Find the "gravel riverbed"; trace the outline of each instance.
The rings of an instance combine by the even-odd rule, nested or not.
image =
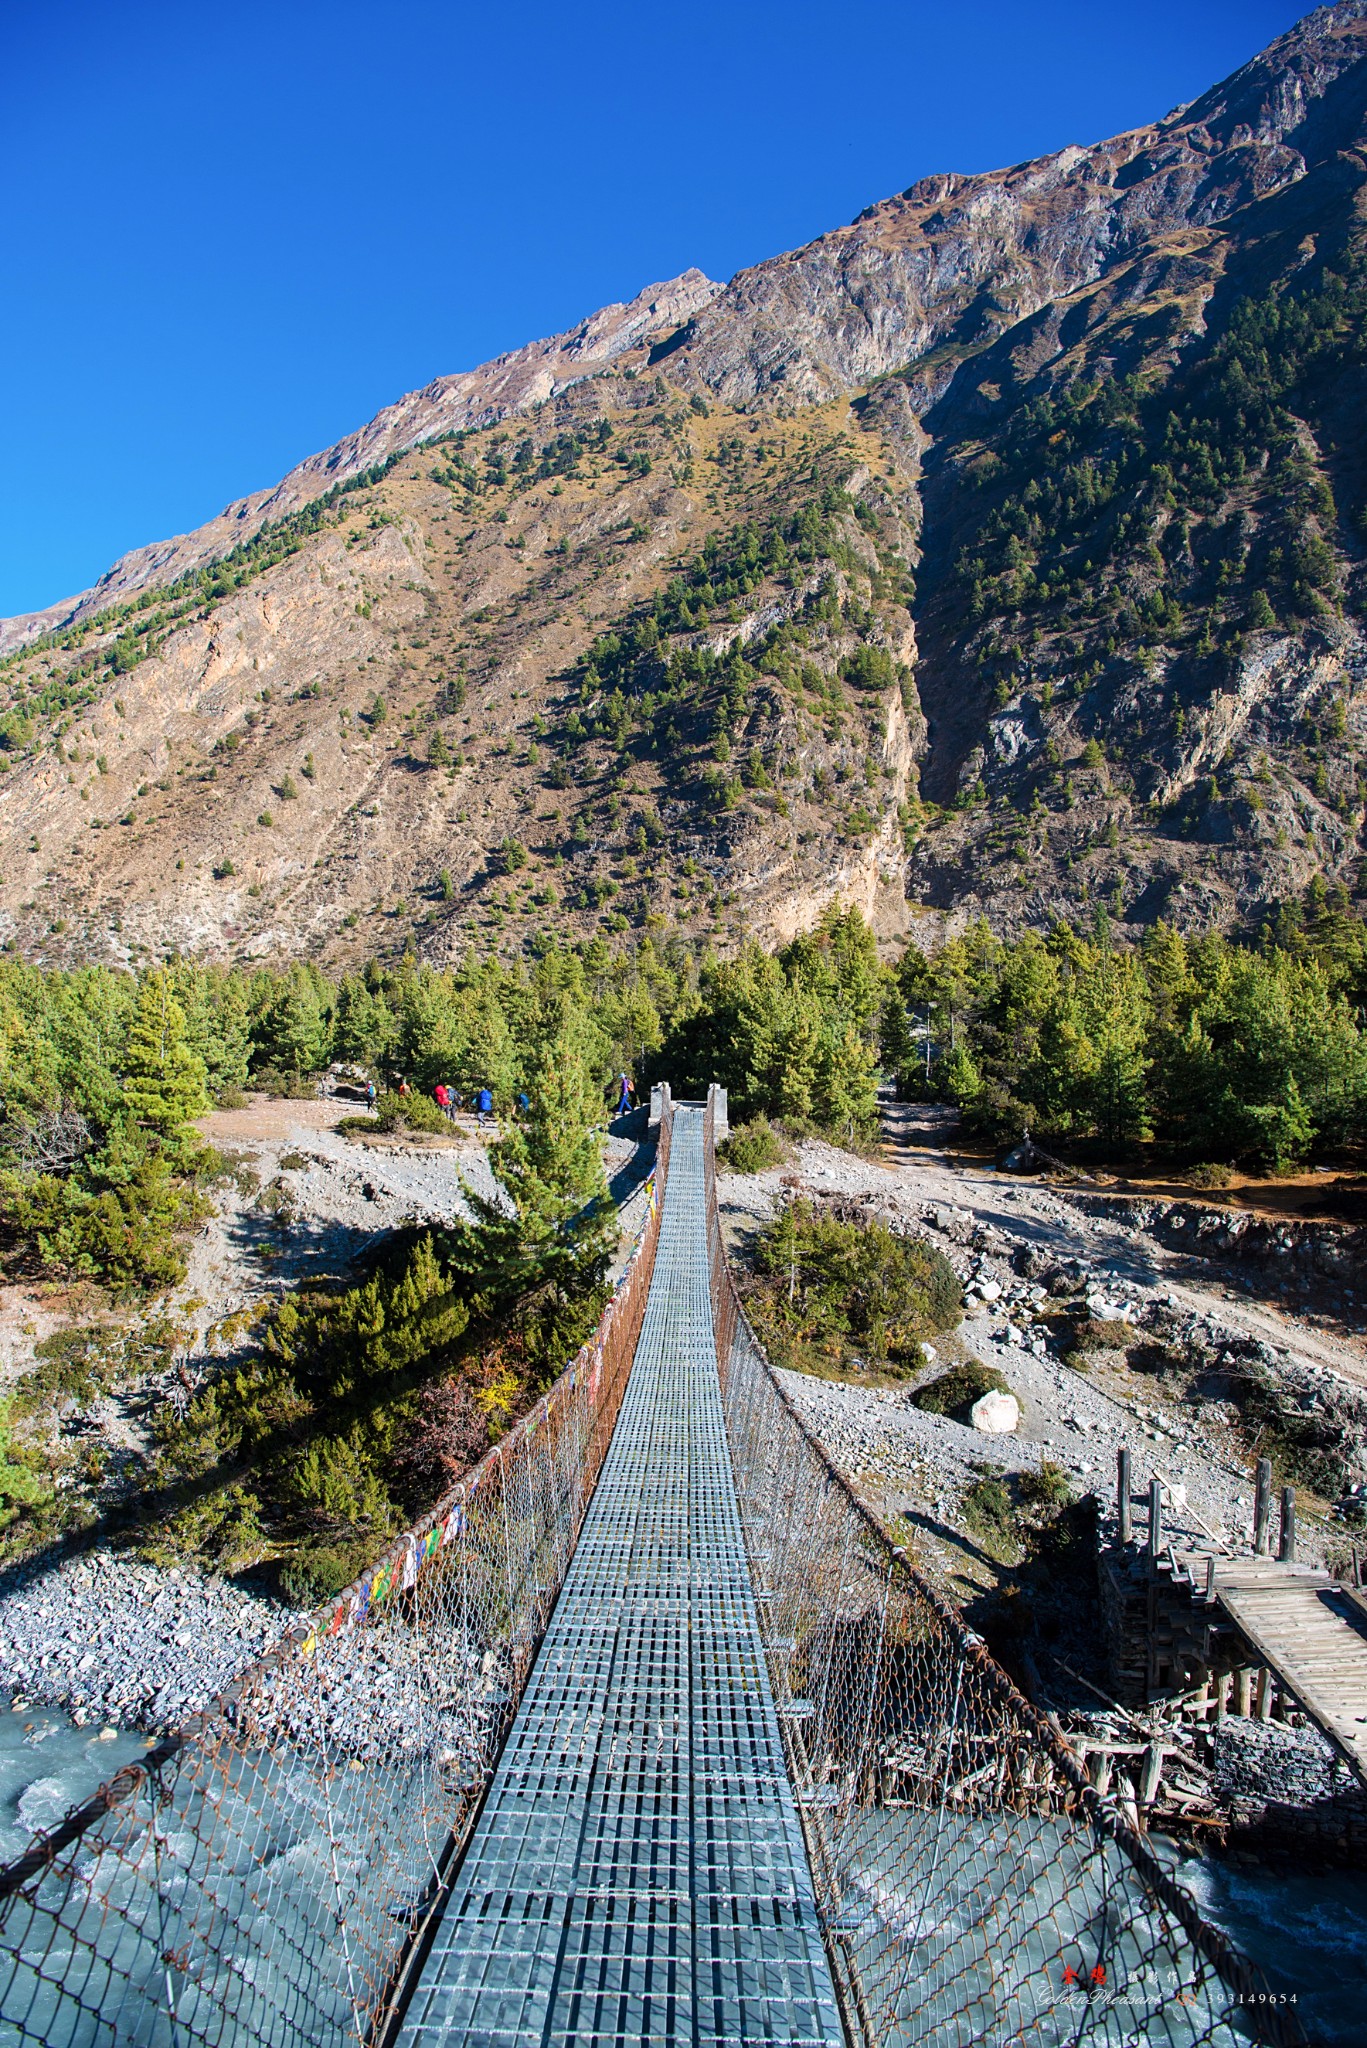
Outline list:
[[[297,1617],[281,1605],[229,1582],[181,1569],[166,1570],[99,1547],[55,1566],[12,1571],[0,1595],[0,1674],[14,1700],[64,1707],[79,1724],[98,1718],[156,1733],[174,1726],[205,1705],[247,1663],[270,1647]]]
[[[1129,1448],[1137,1494],[1157,1475],[1165,1485],[1168,1527],[1199,1543],[1210,1535],[1238,1550],[1248,1547],[1252,1510],[1252,1465],[1227,1403],[1181,1401],[1150,1375],[1130,1372],[1118,1355],[1105,1355],[1085,1374],[1065,1363],[1044,1314],[1059,1305],[1044,1277],[1102,1321],[1127,1322],[1137,1334],[1190,1357],[1262,1370],[1301,1408],[1341,1417],[1350,1470],[1367,1472],[1367,1367],[1360,1335],[1329,1336],[1278,1304],[1234,1299],[1221,1272],[1169,1256],[1162,1248],[1079,1206],[1054,1187],[958,1164],[931,1146],[884,1162],[808,1140],[792,1164],[762,1175],[719,1175],[718,1192],[727,1239],[738,1256],[795,1179],[807,1197],[856,1201],[898,1229],[922,1234],[949,1257],[966,1289],[966,1316],[937,1359],[907,1387],[882,1388],[785,1373],[784,1383],[814,1432],[880,1514],[913,1514],[927,1530],[931,1565],[954,1562],[936,1549],[936,1525],[951,1541],[961,1530],[961,1493],[988,1465],[1006,1472],[1037,1468],[1046,1459],[1063,1468],[1075,1492],[1095,1491],[1106,1505],[1114,1495],[1117,1451]],[[911,1406],[912,1388],[962,1356],[975,1356],[1002,1373],[1021,1404],[1020,1426],[1013,1434],[989,1435]],[[1299,1554],[1317,1560],[1332,1531],[1303,1515]]]

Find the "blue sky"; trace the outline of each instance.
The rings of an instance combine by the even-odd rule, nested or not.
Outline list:
[[[1142,6],[989,0],[698,5],[501,8],[344,0],[233,0],[232,6],[13,0],[0,21],[0,272],[7,286],[0,337],[0,616],[37,607],[88,585],[124,549],[195,525],[435,375],[467,367],[695,264],[717,279],[823,231],[931,170],[985,170],[1139,124],[1194,96],[1288,27],[1304,9],[1267,0],[1145,0]]]

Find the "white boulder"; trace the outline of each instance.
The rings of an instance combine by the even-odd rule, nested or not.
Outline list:
[[[1020,1408],[1016,1397],[1009,1392],[993,1390],[981,1396],[973,1405],[971,1411],[971,1422],[974,1429],[987,1434],[1006,1434],[1015,1432],[1020,1423]]]

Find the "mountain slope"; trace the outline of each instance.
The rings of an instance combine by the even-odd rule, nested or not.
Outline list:
[[[1204,98],[1159,122],[1088,149],[1072,147],[999,174],[929,176],[804,249],[741,273],[655,353],[683,349],[693,375],[731,404],[773,394],[798,404],[821,402],[950,345],[960,350],[980,345],[1045,305],[1124,266],[1185,228],[1210,227],[1306,175],[1307,161],[1356,116],[1366,38],[1362,0],[1314,15]]]
[[[1005,925],[1108,912],[1136,925],[1164,913],[1190,924],[1256,916],[1321,873],[1357,888],[1367,752],[1362,366],[1367,0],[1315,13],[1233,78],[1151,128],[996,175],[929,179],[829,236],[716,287],[694,272],[561,336],[419,393],[197,535],[133,557],[0,668],[10,707],[0,718],[0,931],[51,958],[188,947],[253,954],[417,944],[440,957],[479,937],[521,944],[533,931],[792,932],[835,895],[861,902],[888,937],[981,908]]]
[[[235,502],[195,533],[132,551],[120,559],[91,590],[35,613],[0,622],[0,654],[51,630],[95,616],[100,610],[150,586],[160,586],[217,558],[252,538],[265,525],[293,513],[325,491],[401,451],[442,434],[477,427],[528,411],[578,382],[610,367],[642,360],[654,341],[722,289],[694,268],[665,283],[648,286],[629,303],[605,306],[573,329],[504,354],[472,371],[442,377],[381,411],[362,429],[296,466],[278,485]]]

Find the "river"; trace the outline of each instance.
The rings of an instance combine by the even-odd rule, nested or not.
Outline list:
[[[1296,1872],[1215,1859],[1184,1858],[1170,1845],[1154,1842],[1206,1915],[1261,1966],[1273,1990],[1294,1994],[1300,2018],[1315,2048],[1360,2048],[1367,2009],[1367,1872],[1339,1871]],[[122,1766],[143,1756],[149,1744],[146,1735],[93,1723],[80,1727],[56,1708],[27,1707],[15,1712],[0,1700],[0,1863],[25,1849],[34,1831],[51,1826]]]

